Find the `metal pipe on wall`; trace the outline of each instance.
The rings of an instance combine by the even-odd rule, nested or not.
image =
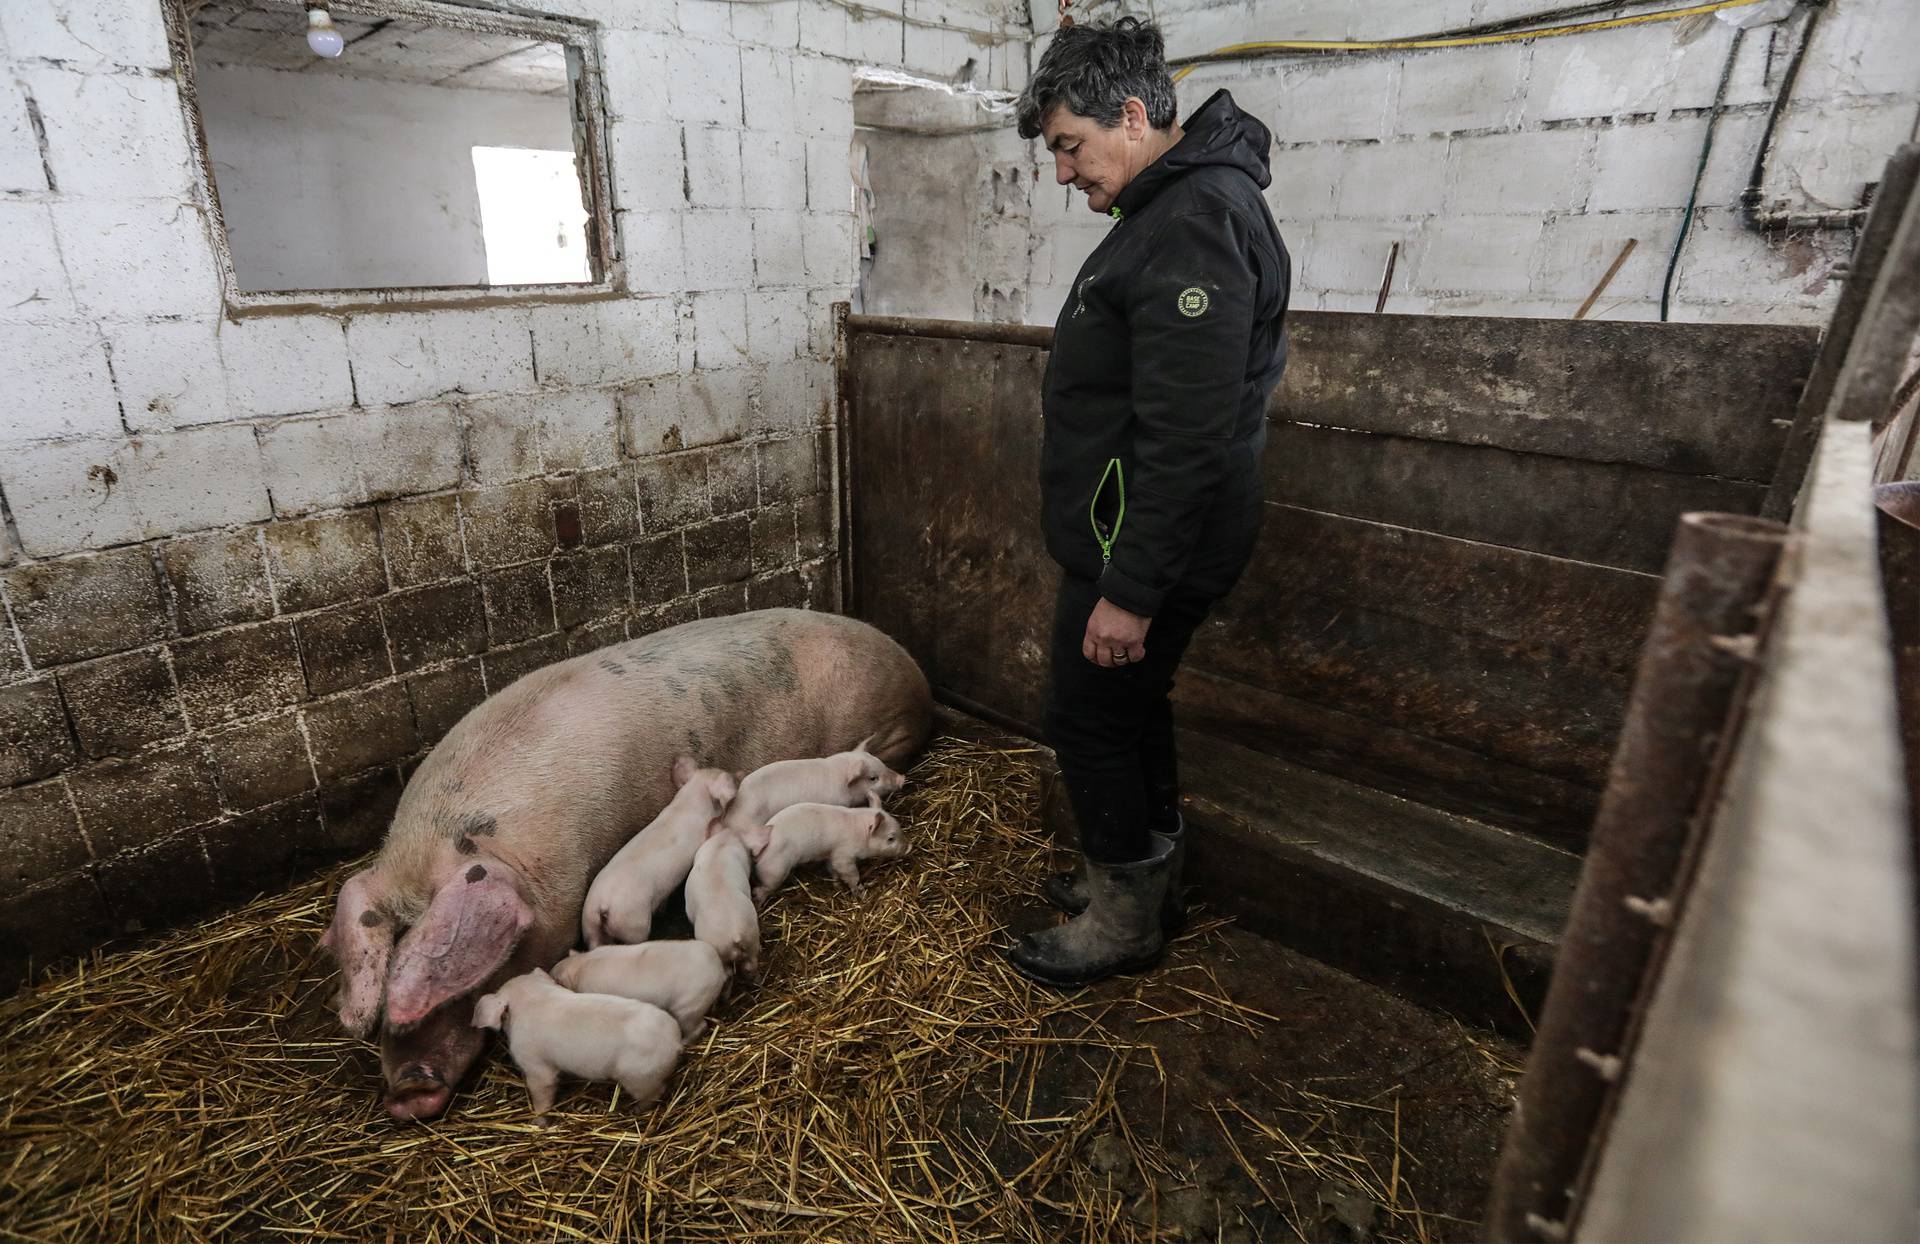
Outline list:
[[[1682,875],[1716,784],[1761,624],[1761,615],[1789,529],[1782,524],[1744,515],[1691,513],[1680,521],[1566,930],[1495,1178],[1487,1225],[1492,1240],[1511,1243],[1564,1240],[1575,1190],[1625,1057],[1639,996],[1683,892]]]

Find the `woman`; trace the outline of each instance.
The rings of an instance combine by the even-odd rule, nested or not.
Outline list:
[[[1084,868],[1049,881],[1048,897],[1075,918],[1019,940],[1008,956],[1024,975],[1066,988],[1156,963],[1169,927],[1180,918],[1178,880],[1185,839],[1179,807],[1169,690],[1194,628],[1241,574],[1258,533],[1266,403],[1284,367],[1290,260],[1260,192],[1268,183],[1269,131],[1219,90],[1180,126],[1159,31],[1125,17],[1113,24],[1059,30],[1018,104],[1020,134],[1045,139],[1060,184],[1073,186],[1115,224],[1081,269],[1058,320],[1043,396],[1042,520],[1049,552],[1064,571],[1056,602],[1046,725],[1080,829]]]

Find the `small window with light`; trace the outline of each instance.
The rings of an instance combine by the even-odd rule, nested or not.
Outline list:
[[[414,0],[359,0],[322,6],[281,0],[169,0],[172,31],[219,231],[229,302],[237,307],[490,300],[519,291],[555,295],[613,289],[617,278],[606,176],[593,27],[583,23]]]

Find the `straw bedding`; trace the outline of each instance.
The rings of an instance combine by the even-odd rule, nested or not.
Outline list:
[[[764,914],[765,979],[722,1002],[708,1033],[690,1047],[659,1105],[636,1113],[612,1086],[565,1084],[550,1127],[533,1126],[519,1074],[496,1052],[441,1122],[399,1126],[380,1110],[375,1051],[338,1033],[331,1019],[332,965],[315,947],[346,869],[126,953],[106,957],[0,1004],[0,1239],[107,1241],[588,1239],[936,1241],[1152,1238],[1156,1210],[1116,1191],[1109,1163],[1085,1161],[1090,1141],[1124,1149],[1119,1165],[1149,1172],[1174,1169],[1152,1135],[1158,1101],[1120,1108],[1123,1075],[1163,1075],[1154,1045],[1109,1029],[1113,996],[1062,997],[1026,986],[995,954],[1007,894],[1029,889],[1049,856],[1038,815],[1040,772],[1034,753],[942,738],[916,768],[896,809],[915,844],[906,860],[873,868],[864,903],[816,873],[786,888]],[[1238,1119],[1223,1102],[1222,1129],[1261,1196],[1294,1232],[1310,1232],[1330,1211],[1298,1202],[1283,1186],[1289,1169],[1354,1185],[1386,1211],[1387,1236],[1428,1237],[1404,1181],[1395,1108],[1391,1175],[1316,1122],[1302,1144],[1286,1119]],[[1269,1018],[1238,1006],[1181,955],[1188,1007],[1248,1027]],[[1063,1057],[1088,1070],[1091,1089],[1034,1118],[1036,1087]]]

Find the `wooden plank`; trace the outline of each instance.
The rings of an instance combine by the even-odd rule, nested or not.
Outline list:
[[[1895,684],[1907,776],[1908,816],[1915,842],[1920,844],[1920,514],[1912,525],[1883,510],[1876,518],[1884,593],[1895,668]]]
[[[1476,920],[1542,943],[1554,943],[1567,913],[1578,868],[1578,857],[1468,818],[1411,803],[1226,742],[1181,731],[1178,735],[1190,795],[1245,814],[1276,840],[1323,857],[1337,857],[1346,866],[1375,879],[1391,879],[1397,890],[1471,912]]]
[[[1343,743],[1381,768],[1407,773],[1401,789],[1463,810],[1496,815],[1563,842],[1583,839],[1658,591],[1657,577],[1271,504],[1253,563],[1197,639],[1188,667],[1232,686],[1212,685],[1208,717],[1236,731],[1260,728],[1220,702],[1235,695],[1296,724],[1271,733],[1274,744],[1296,743],[1311,723],[1300,720],[1303,704],[1383,732],[1378,742],[1364,729],[1343,731]]]
[[[905,336],[923,340],[943,339],[993,343],[1050,350],[1053,332],[1050,325],[1001,324],[913,317],[859,314],[849,316],[849,332],[860,335],[883,336]]]
[[[1539,651],[1552,663],[1631,671],[1635,667],[1659,588],[1657,576],[1271,503],[1248,576],[1285,592],[1311,594],[1436,626],[1509,641]]]
[[[1310,509],[1656,575],[1662,570],[1677,517],[1693,509],[1753,514],[1765,493],[1763,485],[1659,471],[1640,466],[1517,453],[1501,449],[1283,423],[1273,425],[1263,468],[1268,499]]]
[[[1556,666],[1550,654],[1524,645],[1435,626],[1245,579],[1197,639],[1188,660],[1194,668],[1414,732],[1570,782],[1599,785],[1610,757],[1631,682],[1631,671]]]
[[[1557,931],[1578,863],[1576,854],[1433,809],[1417,807],[1372,788],[1262,755],[1233,743],[1183,730],[1179,736],[1191,798],[1186,812],[1197,831],[1185,875],[1198,900],[1242,925],[1461,1018],[1525,1036],[1524,1022],[1506,992],[1509,981],[1530,1009],[1542,1000]],[[936,708],[936,734],[1018,747],[1031,732],[986,723],[944,707]],[[1051,753],[1041,744],[1034,758],[1045,774],[1043,811],[1056,844],[1072,850],[1074,834]],[[1509,949],[1498,960],[1489,947],[1488,934]]]
[[[1912,1157],[1920,1151],[1920,1046],[1914,848],[1906,820],[1889,635],[1876,560],[1869,429],[1861,423],[1830,422],[1823,428],[1799,511],[1792,577],[1761,655],[1763,690],[1756,695],[1690,886],[1680,896],[1668,954],[1636,1008],[1637,1042],[1621,1051],[1625,1072],[1584,1212],[1569,1225],[1575,1240],[1911,1240],[1920,1204]]]
[[[1221,738],[1403,798],[1522,832],[1573,852],[1583,850],[1599,799],[1598,787],[1559,779],[1395,726],[1238,681],[1189,664],[1182,669],[1173,694],[1179,722],[1198,733]]]
[[[1250,928],[1428,1003],[1510,1031],[1522,1022],[1505,993],[1508,981],[1535,1010],[1545,989],[1552,948],[1578,875],[1578,855],[1259,754],[1228,741],[1181,731],[1179,738],[1196,836],[1186,873],[1200,897]],[[1504,959],[1507,982],[1489,940],[1520,946]]]
[[[857,615],[894,637],[920,662],[930,679],[937,679],[934,563],[921,545],[932,537],[937,498],[938,462],[929,447],[939,424],[936,402],[942,388],[925,384],[928,362],[925,343],[902,337],[855,337],[850,344],[850,377],[858,428],[851,440],[853,467],[850,485],[860,492],[854,519],[855,582],[858,590]]]
[[[1276,419],[1602,462],[1630,463],[1667,471],[1767,482],[1772,475],[1800,389],[1812,365],[1819,330],[1800,326],[1688,324],[1418,316],[1320,312],[1289,315],[1290,365],[1271,408]]]
[[[950,392],[940,438],[940,489],[935,522],[937,564],[933,578],[940,621],[936,644],[941,686],[1019,720],[1039,721],[1047,673],[1046,644],[1058,571],[1045,552],[1039,521],[1040,385],[1046,354],[1032,347],[945,340],[934,349],[941,368],[938,386]]]

